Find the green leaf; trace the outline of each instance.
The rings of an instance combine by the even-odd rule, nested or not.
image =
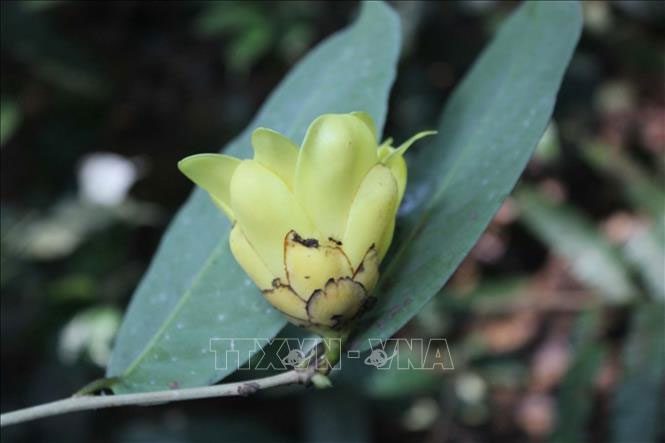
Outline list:
[[[155,258],[133,298],[118,337],[107,372],[107,376],[120,376],[122,382],[113,387],[115,392],[132,392],[205,385],[218,381],[236,369],[231,365],[226,369],[215,370],[215,353],[211,351],[210,338],[272,338],[286,323],[283,317],[271,308],[232,257],[227,242],[229,223],[214,206],[204,191],[197,190],[179,212],[164,237]],[[295,140],[301,140],[309,123],[320,114],[364,110],[375,118],[378,128],[382,128],[385,118],[389,90],[394,78],[400,43],[399,23],[395,14],[382,2],[366,2],[354,25],[321,44],[299,63],[273,93],[255,119],[242,134],[227,146],[224,153],[247,158],[250,154],[249,136],[252,130],[259,126],[272,128]],[[250,354],[240,354],[240,364],[248,359]],[[214,346],[217,354],[224,351],[224,346]],[[177,175],[175,163],[172,172]]]
[[[0,45],[4,55],[5,51],[22,64],[29,66],[31,75],[39,78],[66,92],[92,99],[103,99],[109,91],[109,80],[95,54],[89,53],[73,39],[69,40],[66,35],[58,30],[50,20],[48,14],[36,14],[38,8],[31,2],[0,2],[0,14],[2,18],[2,25],[0,29]],[[55,2],[49,2],[49,6],[56,6]]]
[[[664,219],[654,220],[654,226],[638,230],[632,234],[622,248],[623,254],[627,262],[631,264],[639,274],[644,285],[651,296],[657,301],[665,302],[665,270],[663,266],[665,259]]]
[[[608,145],[600,143],[589,143],[581,152],[585,160],[593,167],[610,175],[621,184],[621,189],[630,203],[634,205],[636,209],[648,211],[656,219],[662,219],[665,209],[665,193],[659,179],[653,177],[629,156],[620,150]]]
[[[574,359],[560,385],[557,395],[557,425],[550,438],[551,443],[583,442],[588,440],[588,428],[590,416],[593,410],[595,380],[608,351],[605,346],[599,342],[598,337],[602,328],[602,311],[598,309],[592,309],[584,312],[577,317],[571,336],[570,344]]]
[[[630,279],[628,270],[618,253],[606,239],[599,234],[592,223],[572,207],[562,204],[556,205],[534,191],[523,188],[517,194],[523,221],[534,233],[556,253],[564,257],[570,262],[572,271],[576,277],[597,291],[606,300],[612,303],[626,302],[636,295],[637,291]]]
[[[623,372],[612,402],[612,441],[619,443],[644,442],[653,442],[658,441],[663,412],[662,391],[664,386],[663,377],[665,370],[665,349],[663,305],[656,303],[644,303],[634,312],[630,335],[624,347],[623,358]]]
[[[623,246],[622,251],[625,258],[637,271],[650,294],[657,300],[665,300],[665,282],[663,266],[665,259],[665,225],[663,216],[665,212],[665,193],[660,182],[623,151],[601,143],[589,143],[582,151],[585,160],[593,167],[609,175],[621,184],[620,188],[628,200],[638,212],[645,212],[650,214],[653,219],[652,225],[645,229],[640,229],[633,233]]]
[[[472,290],[463,291],[446,289],[433,300],[433,308],[444,312],[457,312],[472,311],[474,315],[498,314],[508,312],[514,309],[516,304],[523,302],[529,296],[528,285],[530,280],[526,277],[511,276],[494,279],[488,278],[481,281]]]
[[[607,350],[592,342],[587,344],[576,352],[576,358],[562,382],[558,397],[558,423],[550,441],[554,443],[582,442],[589,440],[586,431],[593,406],[593,385],[596,375],[605,356]]]
[[[579,36],[581,27],[581,13],[579,4],[571,2],[526,2],[503,25],[497,35],[449,100],[441,120],[437,138],[418,152],[418,157],[409,162],[410,181],[402,210],[407,214],[398,223],[399,231],[393,246],[394,255],[386,261],[382,279],[376,290],[379,302],[373,311],[368,314],[366,325],[352,345],[359,349],[369,349],[368,338],[385,338],[391,335],[419,311],[439,290],[474,244],[516,182],[548,124],[561,80]]]

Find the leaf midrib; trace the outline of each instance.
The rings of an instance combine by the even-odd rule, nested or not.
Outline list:
[[[124,376],[131,374],[136,367],[142,362],[149,352],[168,328],[185,303],[189,299],[201,278],[201,277],[209,268],[218,257],[225,243],[224,241],[220,241],[203,264],[202,268],[196,274],[192,284],[178,301],[170,313],[160,327],[148,342],[141,352],[122,374]]]

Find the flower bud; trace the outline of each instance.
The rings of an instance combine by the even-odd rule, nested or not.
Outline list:
[[[257,128],[252,135],[253,160],[241,160],[220,154],[201,154],[185,158],[177,164],[184,174],[208,192],[212,199],[234,223],[230,236],[230,247],[235,259],[260,289],[267,300],[293,323],[325,335],[335,335],[344,330],[367,309],[372,306],[376,298],[372,293],[379,276],[379,265],[391,244],[397,210],[406,186],[407,170],[403,154],[414,141],[433,132],[421,132],[396,149],[389,141],[377,146],[374,123],[367,113],[354,112],[350,114],[329,114],[318,117],[309,127],[300,150],[284,136],[270,129]]]

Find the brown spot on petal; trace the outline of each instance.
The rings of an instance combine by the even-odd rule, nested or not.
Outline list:
[[[337,240],[336,239],[332,237],[328,237],[328,240],[334,243],[338,246],[342,246],[344,244],[341,241]]]
[[[302,239],[293,229],[285,236],[284,249],[284,261],[285,273],[288,284],[303,300],[308,300],[313,291],[324,288],[330,277],[334,279],[351,276],[353,272],[347,258],[340,247],[332,243],[317,243],[316,247],[306,245],[314,243]]]
[[[293,234],[293,241],[294,241],[306,247],[311,248],[317,248],[319,247],[319,243],[317,239],[303,239],[297,232],[293,231],[291,231]]]
[[[285,314],[303,320],[307,320],[306,306],[305,305],[306,301],[301,298],[289,285],[280,285],[279,286],[268,290],[262,290],[263,295],[273,307]]]
[[[365,288],[367,292],[371,292],[377,283],[379,276],[378,270],[379,262],[378,254],[374,245],[372,245],[368,250],[353,275],[353,280],[360,284]]]

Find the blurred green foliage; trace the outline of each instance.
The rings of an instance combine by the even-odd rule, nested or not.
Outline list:
[[[224,37],[223,57],[226,63],[237,75],[245,74],[263,57],[271,52],[289,63],[295,60],[313,43],[314,31],[312,27],[312,19],[321,9],[319,5],[302,1],[269,3],[257,1],[245,2],[209,2],[204,5],[194,24],[195,33],[205,39]]]
[[[329,393],[285,387],[253,397],[75,414],[2,430],[3,441],[192,441],[396,441],[433,442],[519,441],[662,442],[664,301],[665,109],[662,41],[665,36],[664,3],[643,1],[585,2],[585,31],[561,91],[552,128],[528,167],[516,198],[509,198],[441,294],[397,334],[401,337],[446,337],[455,365],[455,371],[381,371],[346,360]],[[1,409],[5,411],[65,396],[102,374],[104,350],[130,295],[153,254],[164,227],[191,189],[185,179],[176,179],[175,161],[194,150],[213,151],[237,134],[293,62],[313,44],[348,22],[357,4],[342,2],[4,2],[0,3],[1,169]],[[434,126],[440,106],[469,67],[495,27],[515,5],[491,2],[394,2],[405,29],[403,59],[392,97],[386,132],[401,140],[416,127]],[[136,180],[118,205],[92,206],[77,174],[87,155],[99,151],[116,153],[135,166]],[[34,244],[60,247],[58,255],[34,254]],[[591,268],[580,266],[580,257],[594,257]]]

